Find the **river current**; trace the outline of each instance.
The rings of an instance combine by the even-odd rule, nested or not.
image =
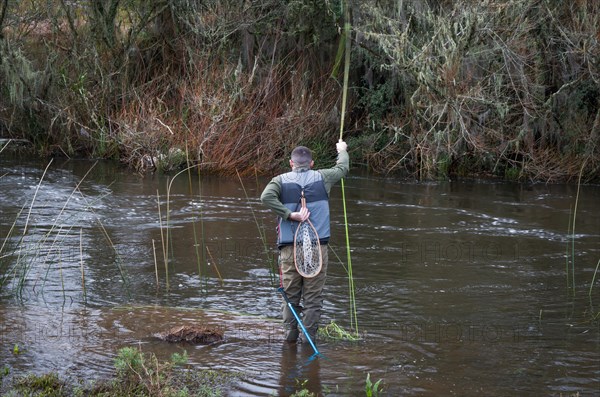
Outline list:
[[[54,159],[53,163],[0,157],[0,362],[10,368],[37,373],[54,371],[92,378],[110,377],[118,348],[137,345],[162,357],[186,349],[191,367],[236,370],[244,375],[227,390],[227,395],[251,396],[290,395],[301,385],[322,396],[363,396],[367,373],[373,382],[381,379],[385,395],[421,396],[600,395],[600,276],[595,273],[600,257],[600,186],[580,186],[569,184],[529,184],[466,180],[425,183],[353,173],[344,181],[360,341],[319,341],[320,356],[314,359],[308,346],[288,346],[282,342],[275,246],[275,218],[257,199],[269,178],[222,177],[184,172],[178,175],[137,175],[112,163]],[[325,294],[323,325],[332,321],[346,329],[352,326],[341,188],[338,184],[331,192],[332,234],[328,279]],[[224,330],[226,342],[212,345],[186,345],[163,343],[155,334],[181,324],[199,324]],[[19,355],[12,351],[16,344],[23,350]]]

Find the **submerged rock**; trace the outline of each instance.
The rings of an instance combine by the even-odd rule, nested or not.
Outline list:
[[[185,342],[201,344],[210,344],[223,341],[223,331],[199,326],[177,326],[157,335],[161,339],[171,343],[180,342]]]

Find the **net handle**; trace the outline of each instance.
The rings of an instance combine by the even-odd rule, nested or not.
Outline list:
[[[304,190],[302,190],[301,193],[301,208],[307,208],[306,203],[306,199],[304,194]]]

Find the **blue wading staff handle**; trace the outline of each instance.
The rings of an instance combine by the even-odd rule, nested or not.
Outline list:
[[[293,307],[282,286],[277,289],[281,293],[285,300],[288,306],[302,330],[306,338],[309,342],[315,353],[317,356],[319,352],[309,335],[301,320],[296,312]]]

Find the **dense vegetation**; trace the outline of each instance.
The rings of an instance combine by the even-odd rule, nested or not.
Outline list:
[[[483,174],[509,178],[551,181],[575,178],[581,174],[585,180],[599,180],[600,100],[600,2],[593,0],[420,0],[346,1],[282,0],[248,1],[216,0],[108,0],[86,1],[52,0],[0,0],[0,137],[26,140],[40,154],[116,158],[139,170],[157,167],[166,170],[189,163],[213,171],[270,173],[281,166],[292,147],[300,143],[314,147],[318,156],[327,155],[339,136],[342,86],[344,5],[350,6],[352,50],[348,109],[343,135],[350,145],[355,165],[363,163],[376,172],[402,172],[420,178]]]

